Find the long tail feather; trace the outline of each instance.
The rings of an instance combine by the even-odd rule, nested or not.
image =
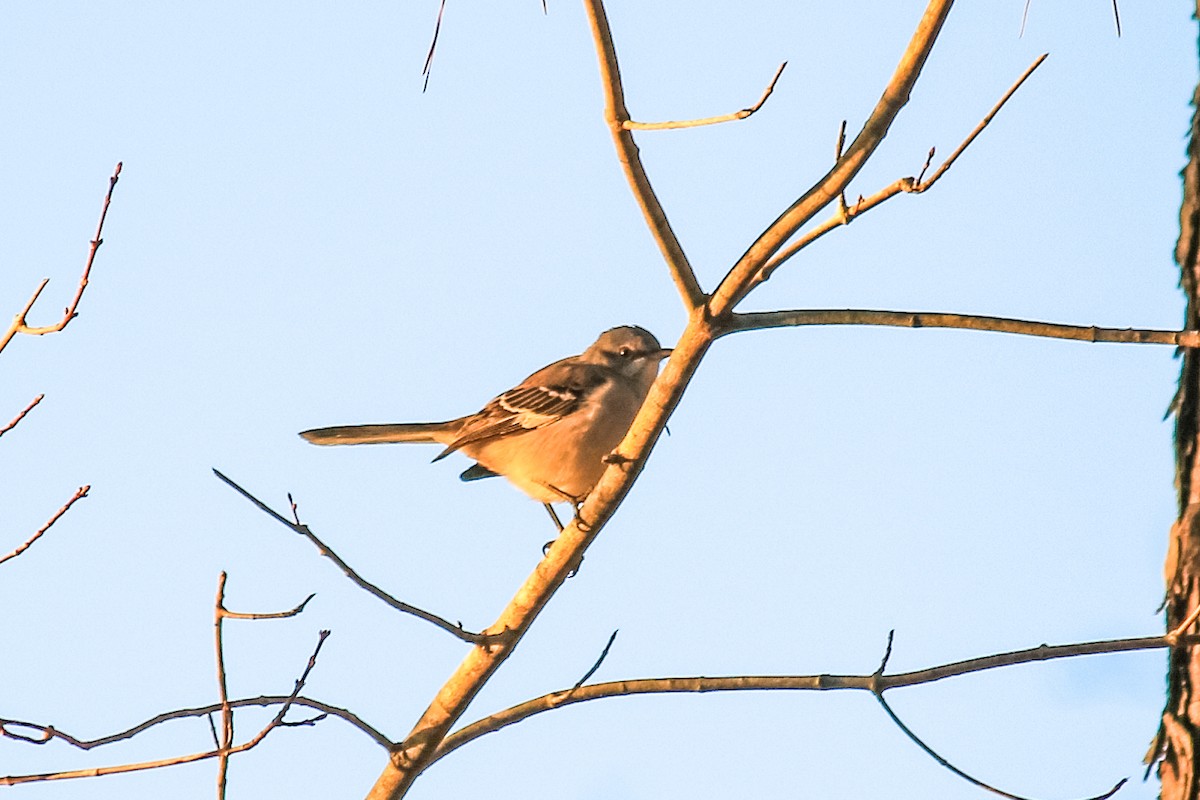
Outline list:
[[[319,445],[339,445],[412,442],[425,443],[444,443],[453,437],[452,426],[448,423],[398,423],[392,424],[358,425],[321,428],[304,431],[298,434],[311,443]]]

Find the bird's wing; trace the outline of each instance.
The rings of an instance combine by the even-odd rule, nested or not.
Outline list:
[[[458,436],[435,460],[440,459],[466,446],[502,437],[514,435],[551,425],[578,410],[580,406],[607,376],[568,359],[545,368],[491,401],[478,413],[464,419]]]

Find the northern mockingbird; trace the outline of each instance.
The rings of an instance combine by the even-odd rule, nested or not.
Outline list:
[[[325,445],[418,442],[446,445],[435,462],[458,450],[478,462],[459,476],[467,481],[502,475],[531,497],[543,503],[558,523],[550,503],[567,501],[578,507],[592,490],[607,466],[607,457],[623,439],[657,375],[661,360],[670,355],[650,332],[632,325],[609,329],[581,354],[563,359],[538,370],[515,387],[494,398],[478,412],[445,422],[360,425],[312,429],[299,434],[311,443]]]

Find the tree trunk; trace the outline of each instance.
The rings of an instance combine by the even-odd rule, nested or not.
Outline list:
[[[1166,588],[1165,610],[1167,630],[1176,629],[1200,603],[1200,349],[1184,349],[1179,388],[1173,406],[1176,419],[1176,452],[1179,516],[1171,531],[1165,570]],[[1200,783],[1197,779],[1197,755],[1200,749],[1200,666],[1200,645],[1170,650],[1166,701],[1159,733],[1149,756],[1158,759],[1162,800],[1200,800]],[[1184,185],[1176,259],[1181,271],[1181,286],[1186,296],[1185,328],[1195,330],[1200,324],[1200,133],[1200,85],[1193,97],[1193,116],[1188,152],[1189,160],[1182,173]],[[1197,0],[1197,16],[1200,20],[1200,0]]]

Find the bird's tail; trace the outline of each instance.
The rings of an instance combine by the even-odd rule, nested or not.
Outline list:
[[[453,437],[453,423],[439,422],[435,423],[403,423],[343,426],[313,429],[301,432],[299,435],[311,443],[319,445],[336,445],[413,442],[422,443],[445,443]]]

